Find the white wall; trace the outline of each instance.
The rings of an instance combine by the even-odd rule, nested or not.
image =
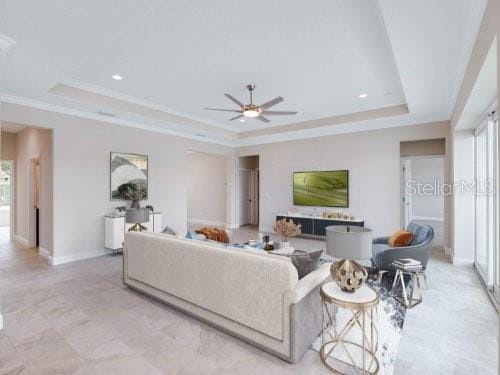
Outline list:
[[[187,219],[187,197],[186,150],[223,154],[230,154],[235,152],[226,147],[144,130],[69,116],[6,103],[3,108],[4,120],[37,126],[52,128],[54,149],[53,204],[53,256],[58,263],[100,255],[104,253],[104,215],[124,202],[110,200],[110,151],[116,151],[149,155],[149,200],[140,204],[151,204],[158,210],[162,211],[163,224],[168,225],[178,231],[186,231]]]
[[[224,156],[219,155],[195,152],[187,152],[187,218],[190,223],[225,226],[226,222],[226,161]]]
[[[15,236],[19,237],[22,241],[30,241],[30,221],[32,208],[32,204],[30,194],[30,187],[32,183],[32,177],[31,160],[34,156],[39,157],[41,172],[40,195],[40,248],[47,250],[50,253],[53,246],[53,212],[52,208],[53,204],[53,190],[52,186],[53,178],[53,156],[52,131],[43,129],[27,128],[17,134],[17,147],[15,167],[16,171],[15,187],[16,193],[15,201],[16,203]]]
[[[260,209],[260,225],[262,230],[270,230],[277,214],[287,211],[292,205],[292,174],[295,171],[349,169],[350,207],[343,210],[365,220],[365,225],[373,229],[375,236],[390,234],[400,226],[400,141],[440,138],[447,138],[449,134],[449,122],[442,122],[364,132],[323,137],[304,140],[245,147],[239,150],[239,155],[260,155],[261,192]],[[447,157],[445,165],[447,182],[449,175],[449,162]],[[449,220],[449,205],[446,206],[445,219]],[[309,212],[311,208],[300,207],[301,212]]]
[[[454,263],[465,263],[472,264],[474,260],[474,224],[475,204],[474,191],[461,191],[459,190],[454,193],[453,200],[454,233],[453,242],[453,253]],[[454,180],[457,184],[463,181],[469,184],[474,180],[474,138],[471,131],[455,131],[453,143],[454,151]]]
[[[420,184],[427,184],[426,188],[429,192],[424,191],[423,186],[418,193],[410,197],[411,203],[411,215],[413,219],[430,220],[444,220],[444,198],[440,191],[435,189],[436,187],[439,189],[444,181],[444,157],[442,158],[415,158],[411,159],[411,180]],[[431,192],[429,187],[433,187]]]

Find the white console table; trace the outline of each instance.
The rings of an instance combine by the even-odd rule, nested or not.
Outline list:
[[[125,222],[125,216],[118,214],[110,214],[105,216],[105,247],[116,252],[122,249],[125,233],[135,224],[129,224]],[[161,212],[151,212],[149,216],[149,221],[143,224],[147,229],[149,231],[158,233],[162,231],[162,219]]]

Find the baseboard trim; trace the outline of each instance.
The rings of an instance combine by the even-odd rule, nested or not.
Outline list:
[[[453,257],[452,259],[452,263],[453,265],[462,266],[473,266],[475,260],[466,258]]]
[[[71,255],[63,256],[49,257],[49,263],[54,266],[63,264],[82,260],[89,259],[105,255],[110,254],[110,251],[104,250],[96,250],[98,251],[91,252],[79,253]]]
[[[29,241],[26,239],[18,235],[14,235],[13,238],[13,240],[20,243],[21,244],[25,246],[29,246]]]
[[[39,256],[40,256],[45,259],[50,260],[51,256],[50,257],[50,252],[48,250],[41,247],[39,247]]]
[[[412,216],[411,220],[429,221],[443,221],[445,220],[441,217],[436,217],[418,216]]]
[[[226,223],[225,222],[215,221],[200,219],[188,219],[188,223],[191,224],[197,224],[215,226],[221,226],[226,227]]]

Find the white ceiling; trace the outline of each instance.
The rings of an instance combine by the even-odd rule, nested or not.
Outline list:
[[[7,101],[46,106],[52,110],[69,110],[95,117],[98,111],[114,113],[114,122],[132,123],[194,135],[202,131],[207,137],[226,142],[238,138],[238,133],[278,126],[275,136],[283,140],[292,134],[283,125],[294,124],[290,129],[302,128],[301,133],[305,138],[309,131],[318,133],[313,121],[406,104],[410,112],[386,121],[389,127],[396,121],[405,124],[449,119],[487,0],[422,0],[418,1],[384,0],[346,1],[342,0],[282,1],[256,0],[249,2],[229,0],[204,1],[120,0],[70,2],[62,0],[0,0],[0,33],[17,41],[5,57],[3,91]],[[280,110],[297,110],[299,115],[274,117],[269,125],[254,120],[228,122],[231,113],[205,111],[202,107],[236,108],[222,93],[229,93],[244,102],[248,101],[246,86],[249,82],[257,85],[253,101],[260,103],[282,95],[286,100],[273,109]],[[52,89],[62,84],[85,91],[88,95],[63,96]],[[94,93],[116,100],[89,100]],[[335,133],[334,127],[323,126],[320,133]],[[110,77],[118,73],[125,78],[117,82]],[[358,99],[359,93],[368,93],[367,99]],[[154,110],[157,115],[153,116],[143,108]],[[369,127],[370,120],[364,120],[363,128]]]

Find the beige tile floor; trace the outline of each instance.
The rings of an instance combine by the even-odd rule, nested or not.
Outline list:
[[[0,334],[0,374],[320,374],[328,372],[322,367],[316,352],[309,350],[299,364],[291,365],[219,331],[123,287],[121,280],[121,256],[106,256],[50,268],[37,254],[36,250],[23,247],[15,243],[3,242],[0,246],[0,305],[4,318],[5,328]],[[395,371],[396,374],[496,374],[497,316],[473,271],[464,267],[452,267],[438,251],[432,259],[428,271],[430,289],[425,292],[423,304],[408,312]],[[297,238],[293,244],[298,248],[324,248],[324,242]],[[255,229],[250,227],[235,231],[234,240],[242,240],[255,237]]]

